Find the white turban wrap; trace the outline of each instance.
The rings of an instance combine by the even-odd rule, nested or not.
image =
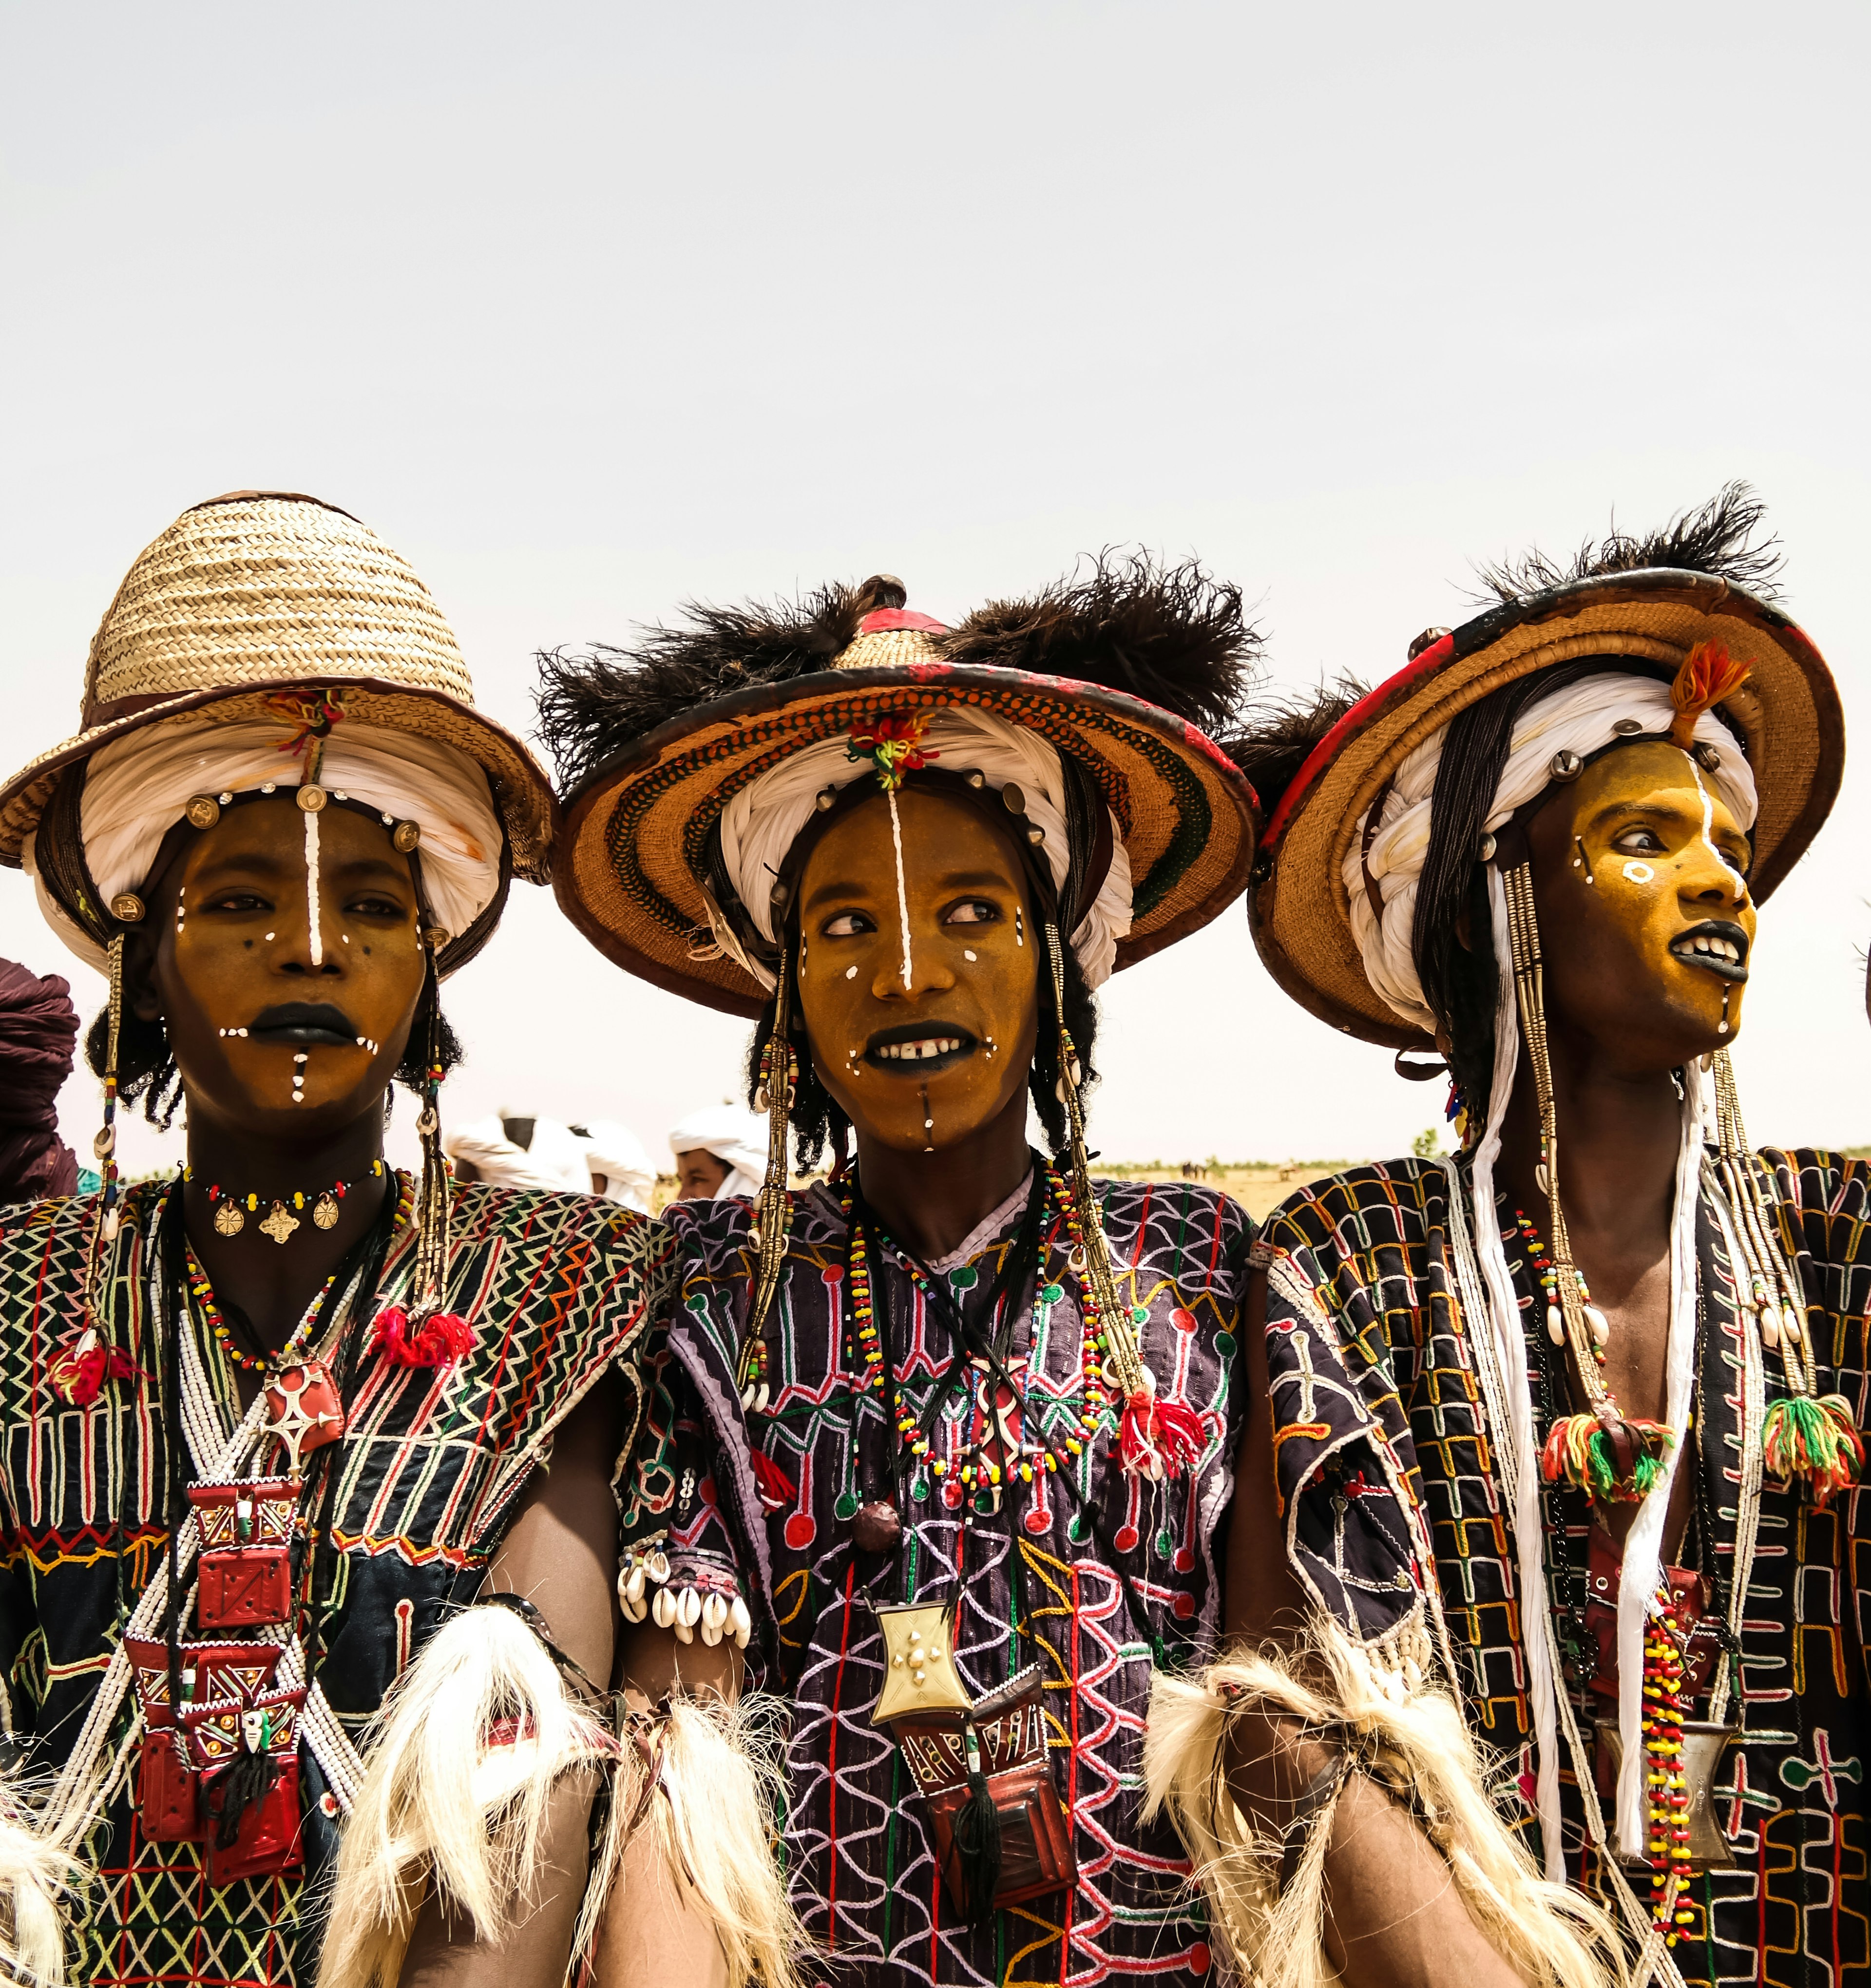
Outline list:
[[[700,1108],[686,1116],[669,1133],[669,1145],[678,1158],[691,1151],[705,1151],[729,1168],[728,1175],[713,1198],[755,1197],[761,1184],[767,1158],[767,1130],[766,1121],[730,1104]]]
[[[535,1121],[531,1144],[524,1149],[508,1138],[502,1117],[498,1115],[445,1131],[442,1143],[450,1158],[472,1165],[481,1182],[491,1186],[584,1195],[590,1194],[590,1174],[584,1161],[584,1143],[561,1122],[541,1118]]]
[[[601,1175],[606,1178],[602,1198],[642,1213],[649,1213],[649,1197],[655,1183],[656,1172],[640,1139],[629,1128],[616,1121],[594,1121],[587,1126],[572,1128],[573,1136],[582,1137],[587,1179],[585,1191],[594,1191],[590,1177]]]
[[[1438,1024],[1424,1002],[1411,946],[1417,885],[1428,847],[1433,790],[1446,734],[1440,729],[1403,761],[1382,803],[1381,823],[1364,851],[1368,816],[1359,819],[1345,858],[1342,874],[1348,896],[1352,931],[1372,986],[1399,1016],[1433,1034]],[[1618,720],[1636,719],[1646,733],[1665,733],[1676,715],[1666,683],[1629,674],[1614,673],[1588,677],[1527,706],[1516,722],[1509,756],[1485,824],[1494,832],[1551,783],[1551,761],[1562,749],[1586,757],[1612,742]],[[1757,808],[1753,773],[1733,734],[1710,712],[1698,718],[1694,739],[1718,748],[1720,764],[1709,781],[1744,829],[1752,827]],[[1381,925],[1369,903],[1365,868],[1379,886],[1384,907]]]
[[[283,719],[152,727],[134,732],[100,749],[90,762],[80,816],[87,864],[104,900],[144,888],[162,840],[195,795],[249,793],[272,782],[289,792],[303,779],[304,756],[283,750],[299,728]],[[325,740],[319,783],[391,818],[418,823],[423,881],[435,918],[452,934],[459,935],[492,900],[498,889],[503,832],[484,769],[457,748],[414,732],[340,720]],[[70,950],[102,972],[104,954],[56,903],[39,877],[30,837],[22,853],[46,917]]]
[[[1490,925],[1499,975],[1489,1117],[1473,1149],[1472,1172],[1475,1252],[1511,1425],[1502,1447],[1511,1472],[1514,1531],[1523,1620],[1531,1626],[1525,1645],[1538,1767],[1536,1794],[1550,1878],[1564,1883],[1557,1690],[1546,1621],[1541,1481],[1526,1336],[1497,1216],[1495,1173],[1521,1043],[1505,891],[1498,868],[1490,867]],[[1354,932],[1370,982],[1400,1016],[1429,1031],[1438,1025],[1425,1004],[1410,946],[1417,887],[1429,841],[1433,793],[1446,732],[1440,730],[1401,763],[1366,854],[1361,819],[1343,864]],[[1562,749],[1586,757],[1612,742],[1619,720],[1635,718],[1643,734],[1666,733],[1676,715],[1666,683],[1627,673],[1610,672],[1585,678],[1531,704],[1520,715],[1485,827],[1494,833],[1551,783],[1551,761]],[[1644,1625],[1660,1574],[1663,1529],[1682,1444],[1665,1445],[1660,1476],[1639,1507],[1625,1544],[1616,1607],[1622,1749],[1613,1840],[1626,1854],[1641,1854],[1644,1831],[1642,1689]],[[1714,1138],[1712,1088],[1697,1061],[1687,1068],[1679,1159],[1673,1194],[1665,1420],[1677,1432],[1687,1428],[1693,1391],[1698,1281],[1696,1236],[1700,1169],[1705,1143]],[[1717,749],[1719,767],[1696,776],[1706,793],[1719,796],[1744,829],[1753,826],[1758,804],[1752,772],[1734,735],[1710,712],[1699,716],[1693,737]],[[1383,899],[1381,922],[1370,908],[1364,879],[1367,865]]]
[[[869,759],[852,759],[842,734],[804,749],[737,793],[722,812],[719,834],[724,865],[743,904],[763,935],[771,939],[770,889],[791,845],[813,815],[817,793],[876,776]],[[1017,783],[1025,794],[1027,817],[1046,832],[1043,848],[1057,888],[1064,889],[1068,860],[1064,783],[1057,751],[1032,731],[969,707],[943,707],[930,714],[921,748],[940,756],[937,764],[956,773],[979,769],[995,786]],[[1111,863],[1094,903],[1070,941],[1089,985],[1095,988],[1111,975],[1118,942],[1129,933],[1132,921],[1132,881],[1121,830],[1113,819]],[[770,989],[773,975],[746,952],[724,920],[713,920],[713,929],[724,949]]]

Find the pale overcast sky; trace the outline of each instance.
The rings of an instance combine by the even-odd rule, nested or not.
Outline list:
[[[1789,604],[1837,670],[1854,722],[1865,700],[1860,627],[1871,459],[1866,390],[1867,12],[1849,5],[15,5],[0,12],[0,671],[9,766],[74,729],[86,644],[130,560],[187,505],[235,486],[310,490],[360,515],[413,561],[455,625],[488,709],[527,729],[535,648],[624,635],[685,599],[772,593],[888,569],[937,616],[1044,582],[1089,549],[1129,542],[1200,556],[1256,600],[1279,678],[1389,672],[1423,625],[1457,620],[1471,560],[1658,519],[1739,475],[1756,484],[1786,545]],[[1094,1140],[1113,1156],[1369,1156],[1402,1149],[1440,1101],[1287,1003],[1260,972],[1238,905],[1208,931],[1121,977],[1107,995]],[[496,1107],[624,1119],[656,1151],[675,1116],[729,1088],[745,1028],[624,977],[523,886],[501,936],[448,996],[472,1058],[446,1100],[458,1118]],[[1765,914],[1738,1062],[1751,1128],[1762,1138],[1871,1141],[1871,1051],[1861,996],[1868,773],[1854,766],[1830,827]],[[87,1016],[100,987],[43,929],[23,877],[0,872],[0,952],[69,975]],[[88,1149],[96,1088],[82,1077],[66,1092],[66,1136]],[[165,1148],[139,1134],[126,1156],[151,1165]]]

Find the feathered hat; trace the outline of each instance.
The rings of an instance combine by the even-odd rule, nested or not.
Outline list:
[[[1027,600],[990,604],[951,628],[908,608],[902,583],[886,576],[823,588],[795,604],[690,608],[687,626],[651,629],[633,647],[542,657],[541,736],[557,758],[565,800],[564,827],[555,851],[554,886],[568,916],[610,958],[656,984],[728,1013],[758,1015],[770,985],[775,921],[765,893],[786,848],[826,794],[880,770],[977,772],[999,752],[1005,762],[986,777],[1053,861],[1067,928],[1095,933],[1104,970],[1131,964],[1206,923],[1244,889],[1254,847],[1257,803],[1247,780],[1206,735],[1236,720],[1259,649],[1238,593],[1191,564],[1167,567],[1142,555],[1109,558]]]
[[[1355,925],[1355,896],[1370,904],[1384,896],[1382,877],[1348,860],[1355,841],[1369,849],[1398,811],[1399,773],[1463,712],[1498,691],[1567,664],[1654,678],[1676,693],[1673,715],[1657,731],[1686,742],[1702,712],[1712,710],[1744,756],[1757,800],[1750,888],[1757,902],[1768,897],[1812,840],[1837,796],[1844,757],[1843,718],[1832,675],[1810,640],[1773,602],[1774,548],[1751,544],[1762,509],[1743,485],[1734,485],[1660,532],[1639,537],[1615,532],[1562,567],[1537,553],[1480,574],[1496,605],[1459,627],[1429,629],[1412,642],[1406,665],[1368,692],[1350,678],[1230,747],[1270,806],[1250,908],[1257,945],[1271,975],[1299,1004],[1342,1032],[1396,1048],[1428,1046],[1433,1030],[1419,1003],[1381,991]],[[1477,796],[1478,828],[1492,796]]]

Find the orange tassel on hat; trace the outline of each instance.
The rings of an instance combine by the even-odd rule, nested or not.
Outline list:
[[[1687,655],[1671,686],[1670,699],[1677,715],[1669,729],[1671,742],[1687,752],[1692,744],[1695,725],[1701,714],[1738,689],[1751,672],[1749,664],[1734,659],[1722,644],[1710,638],[1694,644]]]

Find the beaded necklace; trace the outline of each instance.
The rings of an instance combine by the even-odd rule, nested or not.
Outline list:
[[[1642,1418],[1623,1417],[1612,1394],[1600,1388],[1603,1404],[1616,1419],[1628,1452],[1622,1456],[1601,1414],[1552,1415],[1541,1459],[1541,1474],[1548,1483],[1569,1482],[1586,1490],[1594,1499],[1605,1503],[1637,1503],[1646,1496],[1660,1474],[1661,1464],[1648,1439],[1668,1439],[1670,1432],[1664,1425]],[[1517,1208],[1514,1218],[1538,1283],[1546,1295],[1545,1333],[1553,1347],[1563,1348],[1567,1341],[1555,1266],[1533,1222]],[[1602,1310],[1592,1304],[1583,1273],[1575,1266],[1583,1314],[1591,1333],[1594,1358],[1600,1368],[1605,1364],[1609,1325]]]
[[[950,1460],[931,1455],[931,1442],[900,1396],[890,1400],[884,1357],[875,1317],[868,1244],[848,1185],[840,1194],[850,1238],[848,1281],[854,1331],[864,1368],[857,1393],[875,1391],[887,1414],[892,1412],[901,1442],[916,1469],[925,1468],[939,1481],[951,1474]],[[1064,1449],[1075,1458],[1096,1439],[1108,1401],[1101,1365],[1108,1337],[1084,1276],[1081,1219],[1070,1187],[1059,1169],[1049,1163],[1045,1169],[1050,1196],[1073,1243],[1067,1260],[1078,1286],[1084,1394],[1074,1430],[1062,1439]],[[1031,1484],[1037,1473],[1057,1472],[1060,1454],[1044,1441],[1027,1442],[1023,1419],[1021,1445],[1005,1469],[993,1458],[981,1456],[982,1441],[973,1441],[952,1467],[965,1496],[976,1488],[996,1489],[1010,1476]],[[896,1259],[931,1310],[940,1304],[921,1268],[898,1247]]]
[[[185,1271],[189,1291],[202,1318],[227,1359],[242,1371],[266,1374],[297,1364],[302,1357],[337,1273],[335,1270],[314,1297],[285,1344],[275,1354],[245,1351],[235,1343],[232,1334],[215,1300],[211,1283],[201,1266],[192,1244],[184,1240]],[[392,1234],[407,1220],[414,1200],[409,1177],[400,1172],[396,1176],[398,1192],[391,1226]]]
[[[310,1202],[311,1221],[322,1231],[335,1227],[341,1216],[340,1204],[354,1182],[338,1179],[323,1190],[293,1190],[289,1195],[262,1196],[252,1190],[243,1195],[231,1192],[214,1182],[204,1189],[211,1207],[216,1232],[228,1239],[243,1232],[249,1215],[257,1215],[264,1199],[270,1203],[269,1213],[257,1224],[262,1232],[282,1247],[302,1225],[299,1219]],[[382,1178],[386,1164],[381,1157],[373,1161],[367,1178]],[[182,1177],[185,1183],[194,1181],[192,1168],[184,1166]]]
[[[1647,1848],[1651,1870],[1652,1923],[1671,1947],[1677,1943],[1679,1926],[1693,1922],[1693,1913],[1677,1908],[1677,1895],[1687,1876],[1690,1852],[1683,1724],[1687,1710],[1682,1631],[1676,1598],[1666,1577],[1661,1583],[1645,1629],[1642,1725],[1649,1829]]]

